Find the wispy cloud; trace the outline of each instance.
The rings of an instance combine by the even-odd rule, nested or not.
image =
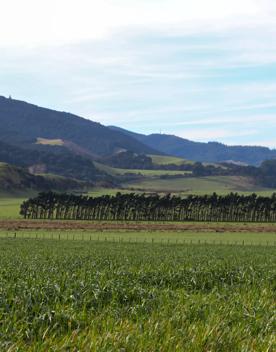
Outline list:
[[[1,10],[2,16],[0,24],[0,45],[49,45],[95,39],[99,40],[123,28],[127,28],[128,33],[143,28],[150,30],[162,30],[166,33],[188,34],[208,29],[219,32],[223,29],[263,26],[273,23],[275,19],[275,2],[271,0],[234,0],[230,2],[226,0],[171,0],[92,0],[81,0],[77,2],[73,0],[50,0],[41,3],[35,0],[9,0],[1,4]]]
[[[67,110],[106,124],[117,124],[130,129],[148,133],[162,130],[189,138],[204,140],[217,139],[224,142],[253,144],[259,141],[272,145],[276,121],[276,41],[276,2],[271,0],[208,0],[103,0],[58,1],[50,0],[42,3],[34,0],[11,0],[1,4],[0,39],[0,94],[9,95],[61,110]]]

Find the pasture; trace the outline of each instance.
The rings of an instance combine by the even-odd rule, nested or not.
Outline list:
[[[149,155],[147,156],[151,157],[153,163],[157,165],[164,165],[173,164],[178,165],[189,164],[193,164],[194,162],[182,158],[170,156],[160,155]]]
[[[255,186],[247,177],[231,176],[205,177],[197,178],[186,177],[171,179],[159,179],[154,177],[160,172],[165,172],[167,171],[153,170],[134,170],[138,173],[141,171],[147,171],[153,175],[138,180],[126,183],[120,188],[103,188],[99,187],[91,188],[86,194],[89,196],[97,197],[103,195],[114,195],[118,192],[125,193],[152,193],[156,192],[160,194],[164,194],[169,193],[179,195],[184,197],[190,194],[200,195],[216,193],[222,195],[228,194],[230,192],[237,192],[243,194],[250,194],[253,192],[259,195],[266,196],[271,196],[276,190]],[[34,191],[26,193],[22,192],[0,192],[0,219],[19,219],[19,208],[23,201],[36,195]],[[176,173],[176,171],[172,171],[172,173]]]
[[[14,196],[16,197],[11,197],[3,196],[5,197],[0,197],[0,219],[16,219],[20,218],[19,212],[20,206],[24,200],[28,199],[28,196],[24,197],[20,197]]]
[[[165,175],[175,176],[176,175],[188,175],[192,173],[191,171],[166,170],[158,170],[130,169],[126,169],[116,168],[109,166],[96,162],[94,162],[95,166],[100,170],[105,172],[113,176],[120,175],[120,176],[130,174],[140,176],[159,177]]]
[[[264,246],[240,246],[151,243],[132,243],[105,241],[79,241],[0,238],[1,321],[0,350],[11,351],[162,351],[166,352],[175,351],[250,351],[254,352],[273,351],[275,347],[274,322],[275,248]]]
[[[143,190],[149,192],[165,193],[164,192],[176,194],[184,196],[188,194],[199,195],[211,194],[215,192],[218,194],[223,195],[227,194],[231,192],[235,193],[250,194],[255,193],[267,196],[271,195],[275,190],[255,185],[250,178],[239,176],[211,176],[207,177],[187,177],[172,179],[145,179],[128,182],[123,187],[134,190]]]
[[[115,230],[116,227],[110,228],[103,224],[101,231],[95,223],[95,231],[92,226],[88,229],[72,229],[64,227],[59,229],[43,227],[39,229],[28,228],[13,230],[0,230],[0,238],[51,240],[56,240],[96,242],[129,243],[160,244],[191,245],[207,245],[252,246],[275,246],[276,250],[276,232],[265,232],[260,233],[255,231],[249,232],[231,232],[231,228],[225,232],[219,232],[210,228],[208,232],[200,230],[196,231],[189,230],[158,230],[148,224],[149,229],[145,231],[146,225],[139,232],[139,225],[132,228],[122,227]]]

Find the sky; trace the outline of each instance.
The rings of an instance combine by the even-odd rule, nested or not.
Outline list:
[[[276,0],[270,0],[54,0],[0,0],[0,94],[54,109],[71,112],[106,125],[115,125],[141,133],[166,133],[197,141],[217,141],[228,144],[264,145],[276,149]]]

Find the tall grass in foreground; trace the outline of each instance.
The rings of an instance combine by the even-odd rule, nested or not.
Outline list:
[[[275,321],[275,248],[263,247],[195,246],[128,243],[102,243],[96,242],[5,239],[0,239],[0,350],[7,351],[196,351],[272,351],[276,348],[274,335]]]

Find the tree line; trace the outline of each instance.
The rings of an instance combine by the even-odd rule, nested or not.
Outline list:
[[[103,221],[107,220],[140,221],[201,221],[266,222],[276,222],[276,193],[269,197],[264,197],[253,194],[248,196],[232,193],[222,196],[216,194],[200,196],[195,195],[191,195],[186,198],[168,195],[162,196],[156,194],[152,195],[138,194],[124,194],[118,193],[114,196],[105,195],[95,198],[82,195],[64,194],[49,192],[45,192],[39,194],[36,198],[32,198],[22,203],[20,213],[25,219],[51,219],[74,220],[99,220]]]

